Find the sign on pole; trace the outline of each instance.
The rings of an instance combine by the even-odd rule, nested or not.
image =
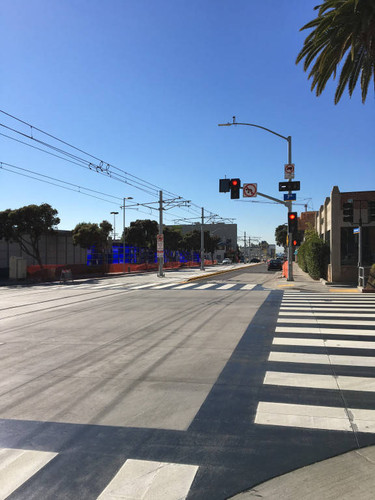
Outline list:
[[[295,175],[295,165],[293,164],[285,164],[284,167],[284,179],[293,179]]]
[[[157,257],[160,258],[160,257],[164,257],[164,238],[163,234],[158,234],[157,237]]]
[[[288,193],[284,194],[284,201],[295,201],[296,199],[296,193]]]
[[[257,195],[257,183],[245,183],[247,184],[243,184],[243,197],[256,197]]]

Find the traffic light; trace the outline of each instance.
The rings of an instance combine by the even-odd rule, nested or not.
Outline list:
[[[220,179],[219,182],[219,192],[229,192],[230,190],[230,183],[231,181],[232,180],[224,178],[226,179]]]
[[[300,240],[299,238],[294,236],[292,240],[292,244],[294,247],[299,246],[300,246]]]
[[[346,222],[353,222],[353,217],[354,209],[353,202],[346,202],[348,203],[343,203],[343,221]]]
[[[298,229],[298,221],[297,212],[289,212],[288,215],[288,233],[296,233]]]
[[[240,197],[240,193],[241,183],[240,179],[236,178],[235,179],[231,179],[230,182],[231,199],[239,199]]]

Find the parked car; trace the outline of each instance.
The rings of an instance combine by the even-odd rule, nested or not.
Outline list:
[[[260,259],[258,258],[252,258],[250,261],[250,263],[259,263],[260,261]]]
[[[268,262],[267,266],[267,270],[282,270],[282,263],[280,260],[272,259]]]
[[[228,258],[225,258],[222,262],[221,264],[224,265],[231,264],[232,262],[232,260]]]

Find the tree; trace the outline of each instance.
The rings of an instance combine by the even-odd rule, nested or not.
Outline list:
[[[125,228],[125,237],[127,245],[134,246],[140,248],[147,248],[156,251],[156,237],[158,233],[158,223],[153,220],[136,220],[130,224],[129,228]]]
[[[213,257],[215,250],[219,247],[220,239],[218,236],[211,236],[210,232],[205,230],[204,235],[204,243],[205,251],[211,254],[211,260],[213,263]]]
[[[73,243],[82,247],[88,249],[95,246],[99,253],[103,253],[107,247],[108,243],[109,235],[112,230],[112,225],[108,221],[104,220],[100,224],[94,223],[82,222],[76,225],[73,231]]]
[[[164,240],[164,248],[169,250],[172,251],[177,251],[181,250],[182,236],[181,229],[176,228],[172,228],[167,226],[163,228]]]
[[[275,230],[275,236],[276,244],[285,248],[286,248],[287,244],[287,235],[288,231],[287,224],[283,224],[278,226],[277,226]]]
[[[188,233],[187,233],[183,236],[182,245],[183,249],[187,251],[199,250],[201,246],[201,235],[200,231],[196,230],[194,230]]]
[[[362,102],[365,102],[368,88],[372,76],[375,84],[375,4],[374,0],[325,0],[322,4],[316,6],[315,10],[319,9],[317,18],[303,26],[301,30],[314,28],[304,41],[304,45],[297,58],[296,65],[305,58],[303,70],[307,71],[311,64],[315,61],[307,78],[312,78],[311,90],[316,89],[316,96],[320,95],[331,76],[335,79],[338,66],[340,65],[341,71],[338,84],[336,89],[334,103],[338,103],[347,85],[351,97],[360,74],[360,80],[362,95]]]
[[[53,232],[55,227],[60,223],[60,219],[57,217],[58,211],[46,203],[39,205],[32,204],[13,210],[8,208],[0,213],[0,238],[4,238],[6,241],[10,241],[18,243],[22,251],[36,260],[42,269],[43,265],[41,258],[39,248],[40,237],[44,234]]]

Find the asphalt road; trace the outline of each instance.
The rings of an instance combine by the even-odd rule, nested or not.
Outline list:
[[[313,301],[307,292],[297,298],[280,288],[280,272],[269,272],[263,264],[187,283],[183,273],[170,273],[162,281],[147,276],[84,281],[67,285],[50,285],[1,289],[0,378],[0,465],[0,498],[21,499],[92,499],[96,498],[225,499],[275,476],[358,447],[374,443],[375,430],[335,424],[337,417],[317,422],[316,416],[306,415],[311,420],[301,422],[291,409],[302,403],[304,412],[313,408],[347,408],[375,409],[375,393],[313,385],[314,376],[331,376],[333,367],[320,361],[321,345],[291,343],[293,328],[304,328],[309,314],[294,312],[293,320],[284,319],[282,310],[295,302],[312,309]],[[347,323],[355,322],[345,339],[359,342],[353,328],[368,341],[375,341],[372,298],[335,297],[322,324],[329,328],[329,321],[342,317],[349,304],[363,314],[349,313]],[[358,361],[334,368],[334,375],[365,380],[373,377],[375,350],[366,350],[367,364],[362,364],[363,348],[351,345],[344,351]],[[284,381],[283,376],[308,378],[307,387]],[[289,333],[278,333],[279,344],[274,346],[274,338],[278,328],[287,328]],[[341,355],[343,349],[337,345],[329,348],[333,354]],[[337,330],[325,336],[334,340]],[[305,361],[300,354],[316,356]],[[8,480],[2,483],[1,470]],[[287,411],[289,418],[278,418]],[[302,333],[302,339],[314,336]]]

